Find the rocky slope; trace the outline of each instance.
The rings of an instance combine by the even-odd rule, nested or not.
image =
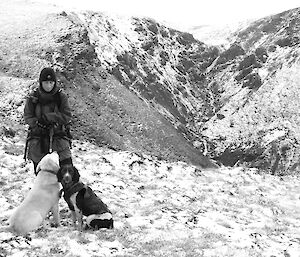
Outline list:
[[[22,1],[9,2],[3,1],[3,13],[0,39],[1,49],[0,55],[1,87],[1,93],[2,100],[0,104],[1,116],[1,122],[4,126],[1,133],[6,134],[11,128],[14,133],[24,133],[25,128],[22,119],[22,114],[26,95],[30,88],[37,86],[37,78],[42,67],[52,65],[57,72],[60,85],[66,91],[69,96],[74,115],[73,134],[76,139],[87,139],[101,145],[107,145],[113,148],[148,153],[152,153],[161,158],[191,162],[197,165],[207,167],[212,165],[208,158],[203,156],[200,151],[194,148],[155,108],[144,101],[115,79],[100,62],[93,47],[90,42],[86,28],[79,22],[77,16],[69,15],[62,11],[47,9],[43,6],[38,4],[25,5]],[[30,9],[34,15],[26,16],[22,11]],[[7,20],[13,20],[6,26]],[[39,13],[38,9],[47,10]]]
[[[222,104],[213,118],[205,124],[203,134],[214,140],[216,147],[213,154],[221,153],[218,157],[221,161],[231,165],[237,162],[246,162],[255,167],[259,167],[274,173],[299,172],[299,127],[300,123],[299,116],[299,47],[300,9],[295,9],[256,21],[247,28],[236,33],[234,42],[229,49],[222,53],[211,70],[215,82],[221,90],[219,97]]]
[[[190,34],[173,30],[148,19],[121,19],[90,12],[75,14],[87,29],[90,38],[101,64],[123,84],[149,104],[153,106],[171,122],[175,128],[179,131],[202,152],[226,165],[232,165],[245,162],[251,166],[259,167],[274,174],[278,171],[282,173],[289,172],[298,172],[299,148],[299,108],[297,78],[299,58],[298,42],[299,22],[299,8],[265,18],[253,23],[232,35],[231,44],[226,48],[209,46],[197,40]]]
[[[152,20],[111,16],[101,13],[86,12],[76,13],[53,10],[30,4],[23,8],[40,8],[44,11],[29,17],[23,14],[22,4],[14,5],[4,0],[2,14],[0,66],[2,86],[1,93],[3,100],[0,106],[3,114],[0,118],[7,123],[20,124],[25,95],[29,88],[35,86],[39,71],[44,65],[52,65],[57,71],[61,85],[69,95],[74,114],[73,132],[76,138],[89,139],[100,145],[108,145],[113,148],[154,154],[162,158],[187,161],[205,167],[213,165],[208,158],[212,158],[226,165],[235,165],[241,163],[260,168],[272,173],[299,172],[299,103],[298,98],[299,42],[298,38],[299,26],[299,9],[292,10],[251,23],[246,29],[237,31],[232,37],[231,44],[227,47],[210,46],[195,39],[191,34],[168,28]],[[8,26],[6,20],[13,20]]]

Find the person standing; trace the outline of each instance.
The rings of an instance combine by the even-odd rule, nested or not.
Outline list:
[[[52,151],[57,151],[60,161],[60,165],[68,164],[72,164],[72,159],[70,147],[70,142],[71,138],[70,133],[70,126],[72,115],[67,96],[58,85],[56,75],[53,69],[49,67],[46,67],[41,70],[39,78],[39,87],[32,91],[29,95],[26,100],[24,111],[24,117],[25,123],[29,125],[28,135],[26,143],[24,159],[25,157],[33,161],[35,174],[37,174],[36,168],[39,161],[47,154]]]

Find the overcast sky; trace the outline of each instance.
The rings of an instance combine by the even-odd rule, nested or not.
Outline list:
[[[158,0],[83,0],[79,1],[75,0],[33,0],[36,1],[49,2],[73,8],[91,9],[97,11],[102,11],[115,13],[125,15],[144,16],[153,18],[159,21],[165,21],[169,23],[183,28],[188,27],[209,24],[215,24],[230,23],[247,19],[255,19],[274,14],[293,8],[300,7],[300,0],[250,0],[248,1],[242,0]]]

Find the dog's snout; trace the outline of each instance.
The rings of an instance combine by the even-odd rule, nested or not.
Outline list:
[[[68,173],[63,176],[63,181],[66,183],[70,183],[72,180],[72,178],[70,174]]]

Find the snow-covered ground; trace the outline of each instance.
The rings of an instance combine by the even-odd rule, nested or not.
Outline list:
[[[232,168],[221,168],[217,170],[203,170],[181,162],[171,163],[148,156],[127,152],[119,152],[94,146],[90,143],[75,141],[72,150],[75,166],[79,169],[83,181],[90,185],[108,206],[113,213],[116,227],[112,230],[86,231],[80,232],[73,229],[67,206],[63,199],[60,202],[61,226],[53,229],[46,223],[45,227],[31,233],[26,237],[16,236],[7,232],[0,232],[0,256],[269,256],[300,256],[300,179],[295,177],[277,177],[260,174],[254,169]],[[23,141],[17,135],[13,138],[3,137],[0,143],[1,172],[0,177],[0,224],[4,227],[12,209],[18,206],[28,191],[34,179],[32,164],[23,160]]]

